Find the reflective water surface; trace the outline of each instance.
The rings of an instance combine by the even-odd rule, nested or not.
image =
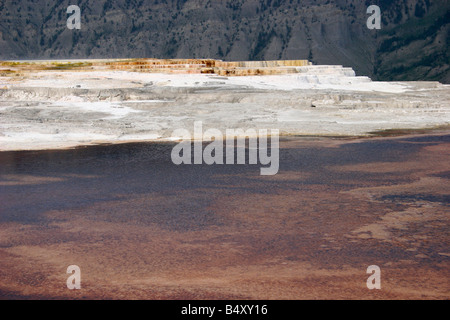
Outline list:
[[[93,146],[66,150],[0,152],[0,298],[26,298],[203,299],[207,298],[294,299],[329,298],[369,299],[376,298],[412,299],[423,298],[450,298],[449,273],[449,210],[450,136],[446,133],[371,139],[285,138],[280,141],[280,169],[276,176],[260,176],[260,165],[174,165],[169,157],[174,144],[148,143]],[[82,290],[66,289],[66,267],[73,264],[80,266],[82,273]],[[382,271],[382,290],[368,290],[366,269],[369,265],[379,265]]]

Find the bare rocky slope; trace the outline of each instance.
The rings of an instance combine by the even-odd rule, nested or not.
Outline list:
[[[365,75],[377,80],[436,80],[446,83],[450,83],[450,75],[448,42],[450,32],[449,21],[450,3],[446,0],[373,0],[369,1],[343,0],[226,0],[120,0],[76,1],[81,9],[81,30],[69,30],[66,26],[67,14],[65,9],[74,1],[62,0],[32,0],[12,1],[0,0],[0,59],[113,58],[153,57],[158,58],[213,58],[227,60],[249,60],[308,59],[316,64],[338,64],[354,68],[358,75]],[[382,30],[370,30],[366,27],[367,7],[372,4],[379,5],[382,11]]]

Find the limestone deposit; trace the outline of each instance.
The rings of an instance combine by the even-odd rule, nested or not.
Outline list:
[[[106,60],[102,59],[77,61],[78,60],[66,60],[54,61],[50,60],[38,61],[8,61],[0,62],[0,67],[5,67],[0,70],[4,75],[17,75],[21,73],[40,70],[69,70],[73,71],[100,70],[117,70],[133,72],[166,73],[195,74],[215,74],[231,76],[264,75],[296,73],[298,67],[308,66],[313,65],[307,60],[286,60],[264,61],[226,61],[210,59],[110,59]]]
[[[61,148],[100,143],[114,143],[128,141],[150,141],[179,139],[172,133],[179,128],[192,129],[194,121],[202,121],[204,129],[215,128],[224,132],[228,129],[279,129],[281,135],[367,136],[376,131],[392,129],[416,129],[446,127],[449,123],[450,86],[434,82],[376,82],[367,77],[358,77],[352,69],[338,66],[312,65],[305,60],[249,62],[227,62],[209,59],[181,60],[140,59],[136,60],[88,60],[4,62],[0,68],[0,150],[12,150]]]

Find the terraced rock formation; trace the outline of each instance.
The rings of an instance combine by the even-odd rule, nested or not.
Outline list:
[[[296,73],[298,67],[310,66],[313,64],[306,60],[285,60],[263,61],[237,61],[233,62],[210,59],[96,59],[92,60],[76,61],[71,60],[51,61],[6,61],[0,62],[0,72],[4,75],[21,73],[30,71],[47,70],[69,70],[73,71],[100,70],[117,70],[133,72],[174,73],[187,74],[216,74],[224,76],[233,76],[266,75]]]
[[[357,76],[351,68],[328,65],[311,65],[306,61],[225,62],[211,59],[171,60],[139,59],[135,60],[121,60],[25,61],[4,63],[0,71],[0,150],[37,149],[67,147],[105,142],[113,143],[127,141],[171,140],[179,138],[172,133],[179,128],[192,129],[194,121],[202,121],[205,127],[216,128],[224,132],[229,128],[256,129],[279,129],[281,135],[370,135],[373,131],[395,129],[422,129],[448,125],[450,121],[450,86],[434,82],[376,82],[367,77]]]

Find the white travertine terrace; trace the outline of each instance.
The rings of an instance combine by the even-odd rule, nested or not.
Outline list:
[[[257,68],[253,65],[230,65],[219,70],[234,70],[227,76],[201,71],[193,72],[191,67],[176,69],[165,68],[155,71],[117,70],[111,67],[87,68],[85,63],[77,61],[76,67],[67,68],[61,63],[63,68],[42,68],[7,65],[0,66],[0,150],[22,150],[71,147],[106,142],[174,140],[173,131],[180,128],[192,130],[194,121],[202,121],[204,129],[216,128],[224,132],[228,128],[279,129],[282,135],[366,135],[370,132],[388,129],[415,129],[449,125],[450,86],[434,82],[379,82],[356,76],[352,69],[339,66],[314,66],[309,64],[288,66],[289,62],[283,62],[283,66],[274,66],[273,62]],[[109,61],[102,59],[103,67]],[[55,62],[45,62],[50,66]]]

